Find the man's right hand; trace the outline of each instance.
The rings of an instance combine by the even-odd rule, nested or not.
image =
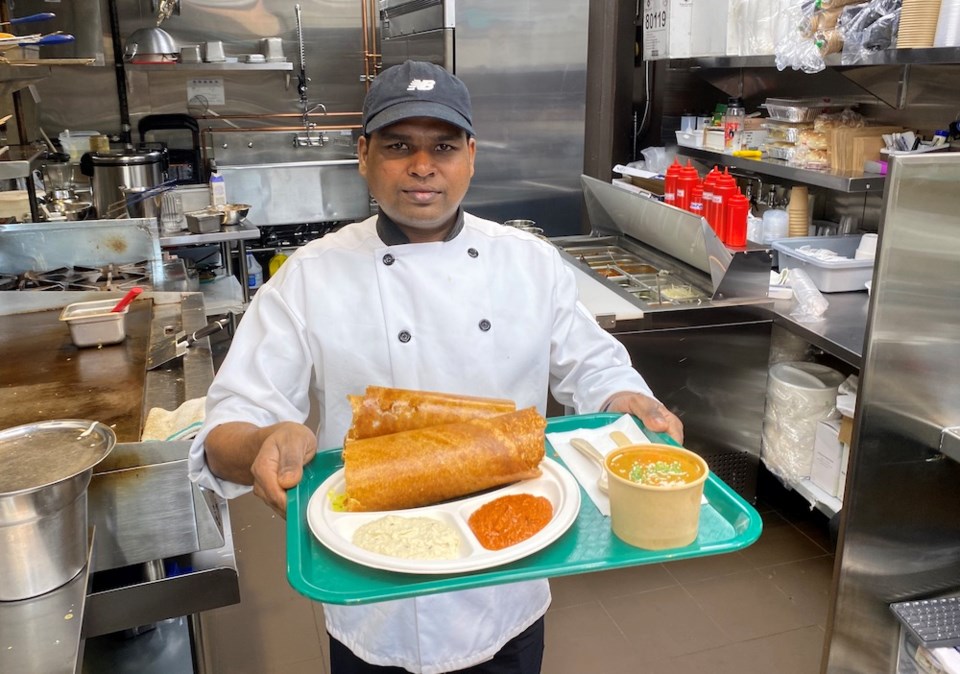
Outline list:
[[[303,475],[303,466],[315,457],[317,446],[317,437],[304,425],[292,422],[284,422],[267,428],[268,432],[250,469],[254,482],[254,493],[285,518],[287,500],[286,491],[299,483]]]
[[[207,462],[212,472],[220,478],[241,484],[253,485],[255,494],[284,518],[286,513],[286,490],[296,486],[302,478],[304,465],[314,458],[317,448],[316,434],[303,424],[289,421],[265,427],[258,427],[248,423],[232,422],[219,425],[210,432],[204,442]]]

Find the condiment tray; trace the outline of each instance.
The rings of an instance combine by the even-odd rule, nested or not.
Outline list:
[[[342,469],[341,449],[320,452],[305,468],[302,481],[288,492],[287,519],[287,578],[296,591],[312,599],[332,604],[354,605],[540,578],[568,575],[719,554],[743,549],[759,539],[762,527],[760,514],[712,472],[703,487],[707,504],[701,506],[700,529],[696,542],[681,548],[652,551],[632,547],[616,538],[610,528],[610,523],[581,492],[576,518],[566,531],[540,549],[514,560],[462,572],[424,574],[372,568],[347,559],[319,542],[308,526],[308,510],[315,493],[320,489],[324,500],[328,498],[322,485]],[[622,415],[605,413],[548,419],[546,433],[601,427],[613,422]],[[644,429],[651,441],[676,445],[669,437]],[[558,465],[563,463],[547,441],[546,456]],[[468,498],[490,500],[493,492]],[[337,513],[344,516],[371,515],[366,513]],[[511,490],[523,483],[503,489]]]

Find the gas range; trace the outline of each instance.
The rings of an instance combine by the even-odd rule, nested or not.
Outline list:
[[[152,289],[151,276],[152,262],[144,260],[137,262],[96,266],[66,266],[48,270],[29,270],[16,274],[0,274],[0,290],[43,291],[122,291],[137,286],[147,289]]]

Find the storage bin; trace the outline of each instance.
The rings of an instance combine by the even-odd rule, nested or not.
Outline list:
[[[703,147],[704,142],[703,131],[694,129],[692,130],[678,130],[675,132],[678,145],[689,147]]]
[[[79,347],[110,345],[122,342],[125,338],[125,316],[130,308],[126,307],[120,312],[110,311],[119,302],[117,298],[68,304],[62,311],[58,319],[68,325],[73,343]]]
[[[821,292],[836,292],[861,291],[865,288],[864,284],[872,279],[874,259],[853,259],[861,239],[860,234],[852,236],[816,237],[797,237],[772,241],[773,248],[778,251],[780,268],[784,269],[799,268],[804,270]],[[821,260],[798,251],[802,247],[807,245],[830,250],[849,259],[843,260]]]

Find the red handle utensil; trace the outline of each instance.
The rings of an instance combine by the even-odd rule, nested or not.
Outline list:
[[[144,290],[140,287],[133,287],[124,296],[111,310],[111,312],[121,312]]]

